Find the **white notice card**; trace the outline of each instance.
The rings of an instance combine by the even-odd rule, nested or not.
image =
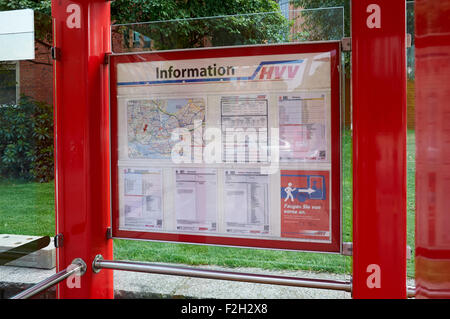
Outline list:
[[[280,158],[281,162],[310,161],[327,161],[327,123],[326,102],[325,93],[311,93],[309,94],[282,96],[279,97],[279,110]]]
[[[181,168],[175,169],[176,187],[175,196],[176,226],[178,231],[199,232],[215,232],[217,229],[217,174],[215,169]]]
[[[221,112],[222,140],[224,153],[223,162],[229,162],[247,163],[250,162],[267,162],[268,124],[268,98],[264,95],[259,96],[227,96],[221,98]]]
[[[163,216],[162,209],[162,178],[160,169],[138,169],[126,168],[122,170],[124,183],[122,201],[120,213],[121,227],[125,229],[148,230],[155,230],[162,229]]]
[[[261,174],[259,170],[227,170],[225,173],[225,184],[224,193],[226,230],[228,233],[252,235],[269,235],[269,196],[268,191],[269,179],[268,175]]]

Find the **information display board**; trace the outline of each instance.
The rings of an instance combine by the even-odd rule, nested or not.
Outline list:
[[[341,252],[340,91],[340,47],[338,42],[294,44],[199,49],[114,55],[110,56],[112,231],[113,237],[204,244],[315,251]]]

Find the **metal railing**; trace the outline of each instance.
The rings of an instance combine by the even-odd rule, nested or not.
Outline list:
[[[92,266],[93,271],[97,273],[102,269],[106,269],[141,272],[166,275],[194,277],[198,278],[222,280],[246,282],[277,285],[322,289],[337,290],[348,292],[352,291],[352,281],[331,280],[312,278],[306,278],[270,275],[245,273],[203,269],[181,266],[166,265],[138,262],[122,261],[104,260],[101,255],[97,255],[94,259]],[[407,298],[415,298],[415,287],[407,286]]]
[[[102,269],[109,269],[150,273],[167,275],[184,276],[211,279],[246,282],[266,284],[300,287],[339,290],[351,292],[352,286],[351,281],[328,280],[322,279],[304,278],[244,273],[186,267],[181,266],[165,265],[137,262],[121,261],[104,260],[101,255],[97,255],[93,262],[92,267],[94,272],[98,272]]]
[[[30,298],[43,291],[55,285],[69,277],[75,274],[82,277],[86,271],[87,267],[85,262],[80,258],[75,258],[72,262],[67,268],[44,280],[38,283],[16,295],[9,299],[26,299]]]
[[[92,265],[92,270],[97,273],[104,269],[129,271],[178,276],[185,276],[198,278],[222,280],[245,282],[276,285],[310,288],[337,290],[348,292],[352,292],[352,282],[350,281],[319,279],[317,278],[306,278],[283,276],[234,272],[196,268],[181,266],[155,264],[140,262],[122,261],[104,260],[101,255],[97,255],[94,259]],[[33,286],[14,296],[10,299],[25,299],[30,298],[43,291],[59,283],[74,274],[81,276],[85,274],[87,267],[84,261],[80,258],[75,258],[67,268]],[[415,287],[407,287],[407,298],[414,298],[415,294]]]
[[[407,289],[407,298],[414,298],[415,296],[415,291],[416,293],[415,287],[412,287],[408,286]]]

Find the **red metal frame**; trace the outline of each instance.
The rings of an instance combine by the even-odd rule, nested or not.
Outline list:
[[[353,215],[353,298],[406,298],[406,48],[405,1],[379,0],[354,0],[352,4],[352,76],[354,141],[353,148]]]
[[[423,1],[417,0],[415,6],[416,38],[415,36],[416,73],[416,179],[416,260],[416,298],[450,298],[450,217],[449,213],[450,199],[448,195],[450,190],[450,115],[450,90],[449,86],[450,78],[450,25],[449,21],[450,9],[450,0],[432,1]]]
[[[253,247],[279,249],[341,252],[341,216],[340,211],[341,203],[340,192],[341,182],[340,151],[341,147],[340,132],[340,47],[338,42],[330,42],[328,43],[294,44],[279,45],[202,49],[165,52],[152,52],[136,54],[114,55],[110,57],[111,125],[111,168],[113,237],[202,244]],[[118,63],[130,63],[148,61],[197,59],[227,57],[235,57],[265,55],[311,53],[314,52],[331,52],[331,89],[332,99],[331,104],[332,168],[331,172],[332,180],[331,190],[332,194],[332,243],[309,243],[294,241],[228,237],[205,235],[178,234],[174,233],[129,231],[119,230],[118,178],[117,129],[117,74],[116,69]]]
[[[63,235],[63,245],[57,249],[57,271],[63,270],[76,258],[81,258],[87,263],[87,271],[80,279],[79,286],[68,286],[65,281],[59,284],[57,290],[57,298],[113,298],[113,274],[111,270],[105,270],[98,274],[94,274],[91,268],[92,261],[97,254],[101,254],[107,259],[112,259],[112,239],[107,239],[106,232],[110,224],[109,130],[108,87],[108,67],[104,65],[105,55],[110,49],[110,3],[103,0],[74,2],[67,0],[52,1],[53,33],[53,45],[58,49],[54,63],[55,178],[56,216],[56,233]]]

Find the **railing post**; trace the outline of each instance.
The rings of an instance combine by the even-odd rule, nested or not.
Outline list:
[[[54,53],[54,87],[56,170],[55,178],[56,210],[56,232],[64,237],[63,245],[57,249],[57,272],[77,257],[91,262],[99,251],[106,258],[112,258],[112,240],[106,237],[106,230],[110,225],[109,186],[109,122],[108,99],[108,70],[104,62],[106,53],[110,51],[110,2],[103,0],[85,0],[81,1],[53,0],[52,5]],[[106,271],[95,275],[88,264],[86,275],[81,278],[80,286],[70,287],[64,283],[59,284],[57,291],[58,298],[113,298],[113,282],[112,271]]]

